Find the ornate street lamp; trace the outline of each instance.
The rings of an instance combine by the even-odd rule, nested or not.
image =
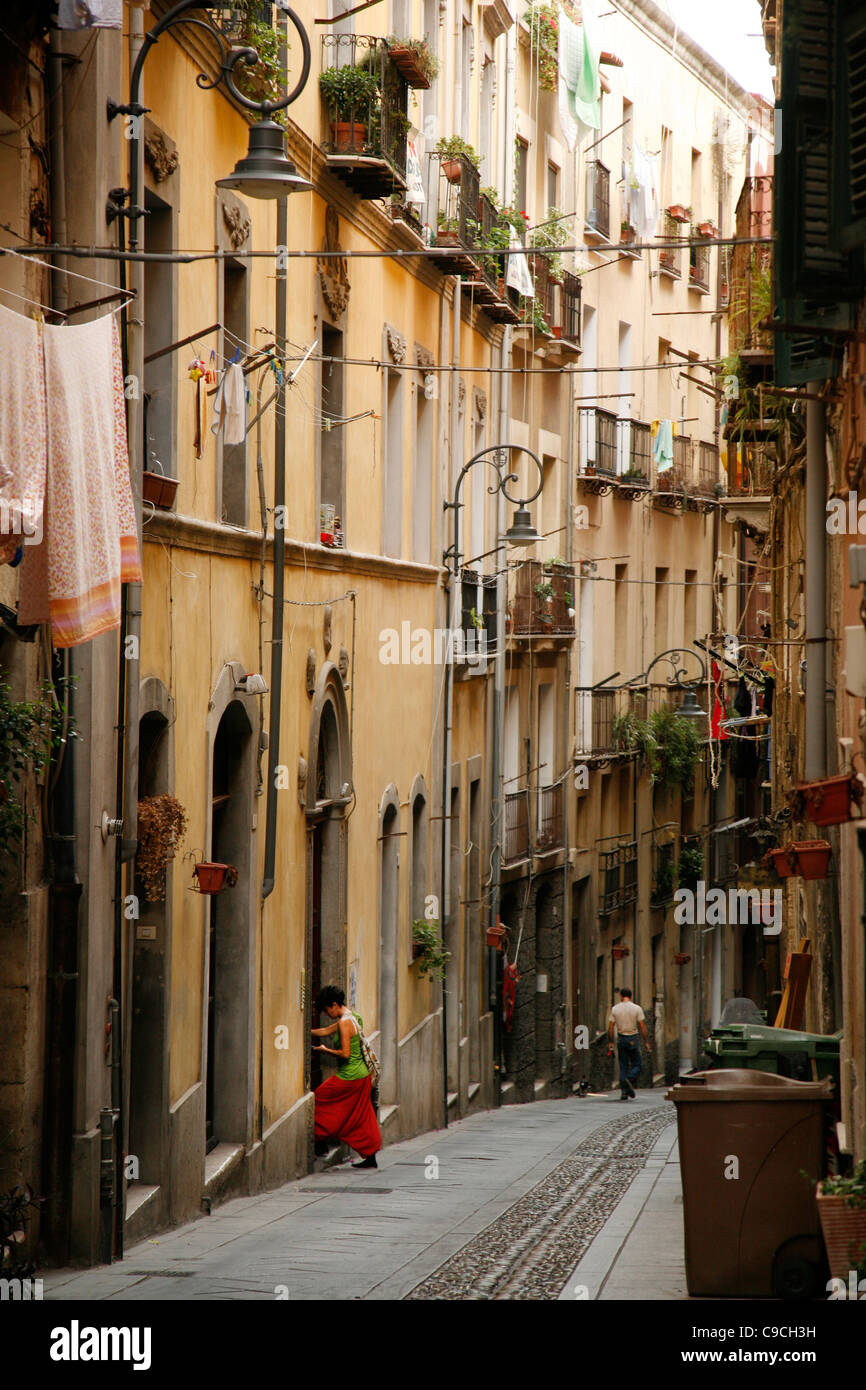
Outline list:
[[[443,561],[447,569],[449,560],[453,561],[453,574],[458,575],[460,563],[459,534],[460,495],[464,479],[470,470],[483,459],[493,468],[499,481],[487,489],[489,494],[500,493],[516,506],[513,522],[504,534],[504,538],[511,546],[520,547],[536,543],[541,538],[533,525],[527,505],[540,495],[544,482],[543,466],[538,458],[532,451],[521,446],[507,444],[488,447],[474,455],[463,467],[456,482],[453,499],[442,504],[445,510],[455,510],[455,538],[453,544],[444,552]],[[528,496],[519,498],[512,496],[508,489],[509,482],[519,482],[519,474],[506,470],[513,452],[528,454],[536,466],[539,476],[538,488]]]
[[[707,680],[707,668],[701,657],[691,648],[669,649],[655,657],[645,672],[627,683],[631,687],[648,686],[651,671],[659,664],[666,663],[670,673],[665,682],[670,690],[678,690],[683,692],[682,704],[674,711],[677,717],[697,723],[707,718],[706,712],[697,701],[696,688]],[[695,663],[699,669],[699,674],[690,680],[684,679],[688,674],[688,665],[690,661]]]

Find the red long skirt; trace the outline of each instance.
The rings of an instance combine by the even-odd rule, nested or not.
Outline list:
[[[381,1134],[371,1100],[371,1080],[369,1075],[361,1079],[344,1080],[332,1075],[315,1089],[315,1139],[334,1138],[348,1145],[365,1159],[381,1149]]]

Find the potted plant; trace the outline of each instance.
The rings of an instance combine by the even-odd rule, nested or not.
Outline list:
[[[698,234],[703,237],[712,238],[716,236],[717,230],[715,223],[710,219],[698,223]]]
[[[179,481],[165,476],[162,463],[154,458],[154,462],[160,472],[144,470],[142,475],[143,481],[143,500],[150,502],[153,506],[162,509],[170,509],[173,505]]]
[[[419,962],[419,976],[437,980],[444,980],[446,967],[452,953],[445,949],[440,932],[440,925],[437,919],[428,920],[423,918],[412,921],[413,958]]]
[[[799,784],[787,797],[795,820],[807,819],[819,826],[839,824],[850,819],[850,808],[853,801],[859,809],[863,800],[864,784],[860,776],[852,773],[846,773],[812,782]]]
[[[367,127],[377,107],[379,99],[378,79],[375,73],[362,66],[347,66],[323,70],[319,78],[320,91],[331,113],[331,142],[335,152],[362,151],[367,141]]]
[[[798,872],[796,855],[792,846],[789,842],[786,846],[770,849],[764,857],[764,863],[767,868],[774,868],[780,878],[797,876]]]
[[[620,230],[620,241],[625,244],[632,244],[636,239],[636,231],[627,220],[622,220]]]
[[[210,896],[218,894],[225,889],[236,885],[239,877],[238,871],[235,866],[223,863],[202,860],[194,864],[193,876],[197,881],[197,891],[202,894]]]
[[[174,796],[166,793],[140,799],[137,808],[138,830],[138,844],[135,863],[136,876],[141,880],[146,900],[153,903],[162,902],[165,898],[167,865],[174,859],[187,828],[187,817],[184,807]]]
[[[662,859],[658,867],[651,897],[654,904],[663,904],[669,902],[672,898],[677,885],[677,866],[673,859]]]
[[[476,170],[480,169],[481,158],[470,144],[458,135],[447,137],[443,137],[437,142],[436,150],[440,157],[440,166],[448,182],[457,183],[461,181],[462,173],[461,158],[465,158],[473,165]]]
[[[626,958],[630,953],[630,948],[627,946],[618,946],[614,945],[612,948],[612,956],[614,960],[620,960]]]
[[[858,1276],[866,1271],[866,1159],[857,1165],[851,1177],[832,1176],[819,1183],[816,1192],[816,1200],[831,1276],[847,1283],[850,1271],[856,1271]]]
[[[796,855],[799,871],[803,878],[809,880],[827,879],[829,861],[831,853],[831,845],[825,840],[814,841],[793,842],[792,847]]]
[[[460,247],[459,232],[459,223],[457,218],[449,217],[440,211],[437,216],[437,232],[435,242],[436,246],[451,246]]]
[[[410,87],[417,89],[428,89],[439,73],[440,67],[439,59],[432,53],[425,39],[416,39],[391,36],[386,40],[391,61]]]
[[[675,963],[679,965],[684,965],[690,963],[692,955],[681,952],[675,953],[673,958]]]

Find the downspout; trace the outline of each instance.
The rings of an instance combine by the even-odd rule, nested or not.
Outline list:
[[[261,896],[264,901],[274,889],[278,795],[277,786],[277,769],[280,759],[281,696],[283,661],[285,528],[274,525],[274,544],[269,744],[268,749],[268,792],[264,868]],[[285,457],[286,453],[285,376],[281,383],[278,377],[275,407],[275,459],[274,500],[275,516],[280,516],[279,507],[285,508]],[[287,273],[284,258],[277,257],[275,305],[276,309],[275,340],[281,361],[285,362],[287,308]],[[288,245],[288,198],[284,197],[277,202],[277,245]]]
[[[569,818],[569,799],[573,778],[570,763],[571,751],[571,667],[572,645],[570,640],[566,646],[565,676],[564,779],[562,790],[563,865],[563,916],[562,969],[563,991],[562,1005],[563,1035],[562,1070],[567,1088],[570,1077],[571,1048],[569,1039],[575,1035],[569,1028],[569,1020],[574,964],[570,951],[572,931],[570,881]],[[566,491],[565,523],[567,572],[571,573],[573,562],[573,536],[572,499],[574,495],[574,372],[563,374],[567,384],[568,404]],[[574,574],[571,578],[572,609],[576,608]]]
[[[809,388],[810,397],[807,401],[806,516],[805,554],[806,564],[806,635],[807,657],[805,700],[805,781],[819,780],[827,775],[826,712],[826,467],[825,406],[820,395],[824,382],[814,382]]]
[[[505,619],[507,600],[507,575],[504,557],[507,553],[500,543],[505,527],[505,500],[500,489],[496,492],[496,643],[494,655],[494,685],[492,719],[492,745],[490,798],[492,835],[491,856],[490,926],[497,925],[500,911],[503,822],[502,774],[504,756],[504,707],[506,644]],[[488,950],[489,1003],[493,1016],[493,1039],[494,1101],[496,1106],[501,1106],[502,1054],[501,981],[499,976],[501,955],[496,948]],[[508,437],[510,376],[506,371],[500,374],[499,409],[499,442],[503,444]],[[511,353],[511,328],[505,326],[500,349],[500,364],[503,368],[509,365]]]

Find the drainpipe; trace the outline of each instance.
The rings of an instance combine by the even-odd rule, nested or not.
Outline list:
[[[572,920],[571,922],[569,839],[569,801],[573,771],[569,764],[571,744],[571,669],[572,645],[570,641],[566,647],[565,676],[565,719],[564,736],[565,752],[564,765],[566,769],[562,792],[563,868],[563,908],[562,973],[563,989],[562,1008],[563,1030],[563,1071],[567,1087],[571,1054],[570,1038],[574,1035],[569,1030],[569,1006],[574,967],[574,963],[570,956]],[[564,378],[567,385],[568,403],[565,536],[566,534],[566,561],[570,571],[573,564],[573,549],[572,500],[574,496],[574,372],[568,372]],[[576,608],[576,585],[572,574],[571,584],[572,608]]]
[[[276,771],[279,763],[283,656],[285,531],[283,526],[274,526],[274,544],[269,744],[268,749],[268,787],[264,871],[261,893],[262,901],[270,895],[274,887],[278,795]],[[275,463],[274,498],[275,516],[280,515],[278,508],[285,507],[285,462],[286,450],[285,375],[282,384],[278,384],[275,406]],[[275,339],[281,360],[285,362],[287,307],[287,270],[278,257],[276,275],[276,310]],[[277,244],[283,246],[288,244],[288,199],[284,196],[277,203]]]
[[[805,700],[805,779],[810,782],[827,776],[826,709],[826,468],[825,409],[823,399],[807,399],[807,447],[805,495],[806,511],[805,557],[806,561],[806,632],[807,662]],[[810,397],[818,397],[824,382],[815,382],[809,388]]]
[[[502,769],[504,762],[504,702],[506,654],[505,616],[507,603],[507,575],[504,561],[508,552],[498,539],[504,534],[506,510],[502,491],[496,492],[496,641],[494,659],[490,801],[490,822],[492,829],[491,858],[490,924],[496,926],[500,910],[503,831]],[[501,1106],[502,1060],[502,1035],[500,971],[501,953],[491,947],[488,952],[489,1005],[493,1015],[493,1065],[495,1106]],[[510,375],[504,372],[500,376],[499,405],[499,442],[508,439],[510,403]],[[505,326],[500,349],[500,365],[504,368],[509,365],[511,354],[511,327]]]

